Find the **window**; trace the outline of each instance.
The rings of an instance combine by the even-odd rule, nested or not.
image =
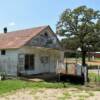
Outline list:
[[[25,70],[33,70],[34,68],[34,55],[30,54],[26,54],[25,57]]]
[[[1,50],[1,55],[5,55],[6,53],[6,51],[5,50]]]

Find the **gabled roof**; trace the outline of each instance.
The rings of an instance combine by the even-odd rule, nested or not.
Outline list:
[[[9,32],[5,34],[0,34],[0,49],[10,49],[19,48],[24,45],[31,39],[38,34],[48,27],[50,26],[40,26],[42,27],[38,27],[29,29],[22,30],[11,32]]]

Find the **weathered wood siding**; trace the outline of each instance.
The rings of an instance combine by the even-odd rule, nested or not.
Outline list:
[[[27,47],[22,47],[22,48],[15,50],[6,50],[6,55],[0,55],[0,72],[4,72],[8,75],[17,75],[17,68],[20,69],[21,72],[29,74],[35,74],[49,72],[56,72],[57,62],[58,61],[62,59],[63,62],[63,52],[62,52],[58,50],[48,49],[43,48]],[[36,69],[32,70],[25,71],[24,65],[20,65],[19,62],[18,58],[20,54],[21,55],[25,55],[26,54],[34,54],[35,56],[34,55],[35,59],[34,57],[35,62],[34,60],[35,64],[35,68]],[[46,57],[44,56],[48,57],[48,62],[45,64],[41,62],[41,57]],[[24,59],[23,60],[24,62]],[[22,68],[19,68],[20,67]]]
[[[8,74],[17,75],[17,71],[20,71],[24,73],[31,74],[35,74],[49,72],[56,72],[57,62],[62,61],[63,63],[63,52],[59,50],[61,49],[59,42],[56,37],[54,33],[49,29],[51,28],[49,28],[43,31],[39,34],[31,39],[27,44],[19,49],[6,50],[6,55],[0,55],[0,71],[5,72],[7,73],[5,74]],[[35,56],[34,55],[35,68],[36,69],[32,70],[25,71],[24,64],[24,55],[26,54],[34,54]],[[44,59],[48,61],[46,63],[43,63],[43,61],[40,61],[45,57],[47,57],[47,59]]]
[[[4,72],[9,75],[16,75],[17,73],[18,57],[18,51],[16,50],[6,50],[6,55],[1,55],[0,53],[0,72]],[[0,50],[0,52],[1,52],[1,51]]]
[[[44,48],[39,48],[31,47],[25,46],[27,47],[24,47],[19,50],[19,54],[24,54],[22,55],[27,54],[34,54],[35,56],[34,55],[35,59],[34,57],[35,63],[35,69],[33,70],[28,70],[27,73],[30,74],[35,74],[49,72],[56,72],[57,62],[58,60],[62,59],[63,60],[63,58],[62,53],[64,53],[58,50],[53,50],[52,48],[52,50]],[[48,57],[48,62],[46,64],[41,62],[41,57],[46,57],[44,56]],[[24,70],[22,70],[23,73],[27,72],[23,69],[25,68],[19,68]],[[19,67],[23,67],[21,66],[19,65]],[[62,58],[61,57],[62,55]]]
[[[26,45],[31,46],[45,47],[50,48],[61,49],[59,42],[55,34],[49,29],[49,28],[45,30],[30,40]]]

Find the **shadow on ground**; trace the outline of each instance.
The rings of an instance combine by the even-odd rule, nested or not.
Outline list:
[[[29,76],[25,75],[21,75],[20,78],[24,80],[29,81],[38,82],[43,81],[55,83],[56,82],[68,82],[74,84],[84,84],[84,78],[79,76],[65,75],[61,74],[59,75],[52,73],[43,73],[45,74],[31,75]]]

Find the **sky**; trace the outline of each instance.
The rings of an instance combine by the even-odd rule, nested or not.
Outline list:
[[[86,5],[88,7],[94,8],[96,10],[100,10],[100,0],[0,0],[0,32],[3,32],[3,28],[6,27],[8,28],[8,31],[20,30],[21,29],[30,28],[45,25],[50,25],[54,32],[56,31],[56,25],[62,12],[67,8],[69,8],[73,9],[77,7],[82,5]]]

